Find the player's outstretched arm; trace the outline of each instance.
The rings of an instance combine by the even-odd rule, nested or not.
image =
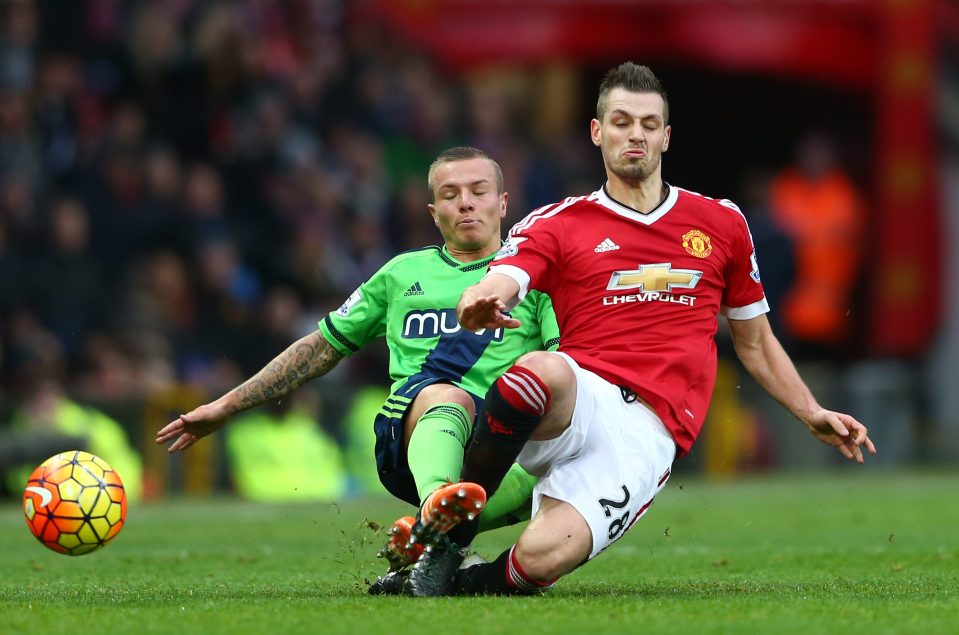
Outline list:
[[[867,428],[850,415],[828,410],[819,405],[772,331],[765,315],[748,320],[729,320],[731,334],[737,354],[749,372],[765,390],[782,404],[807,427],[812,434],[822,442],[835,447],[844,457],[860,463],[864,462],[862,447],[872,454],[876,454],[876,448],[868,436]]]
[[[519,284],[508,276],[496,273],[489,273],[476,284],[469,287],[464,291],[456,307],[458,320],[461,326],[468,330],[493,329],[502,327],[516,328],[521,325],[520,321],[505,315],[506,311],[517,303]]]
[[[315,331],[294,343],[257,373],[242,384],[214,401],[202,405],[171,422],[157,432],[156,443],[161,444],[173,441],[167,450],[171,453],[187,449],[199,439],[217,430],[226,424],[231,415],[286,395],[311,379],[326,374],[344,357],[326,341],[319,331]]]

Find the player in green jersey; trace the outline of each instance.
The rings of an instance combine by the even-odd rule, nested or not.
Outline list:
[[[458,477],[463,452],[421,453],[428,465],[422,470],[417,470],[419,443],[429,443],[426,431],[427,420],[445,446],[451,434],[464,446],[484,390],[495,377],[495,370],[509,367],[510,360],[517,350],[541,350],[559,342],[550,300],[545,296],[515,316],[527,326],[517,337],[503,329],[474,333],[460,329],[453,305],[462,289],[483,276],[492,254],[475,261],[458,260],[448,245],[427,247],[396,256],[357,289],[343,305],[320,322],[320,331],[332,348],[345,357],[377,337],[385,336],[390,352],[391,394],[375,420],[377,465],[382,483],[396,496],[416,505],[439,484]],[[417,479],[418,473],[438,477]]]
[[[200,438],[219,429],[236,413],[282,397],[311,379],[327,374],[339,361],[378,337],[385,337],[390,350],[391,394],[374,421],[377,467],[380,479],[391,494],[417,506],[437,489],[460,476],[464,450],[487,388],[518,357],[528,351],[557,348],[560,338],[549,297],[531,295],[512,315],[522,323],[522,328],[471,332],[460,329],[454,308],[463,290],[481,279],[501,245],[500,226],[509,202],[499,165],[475,148],[457,147],[442,152],[430,167],[428,183],[434,201],[427,206],[445,242],[441,247],[431,246],[397,255],[357,289],[340,307],[321,321],[318,330],[298,340],[256,374],[230,392],[177,418],[157,432],[156,443],[170,443],[169,452],[186,450]],[[516,466],[486,506],[482,518],[485,528],[498,526],[529,501],[534,479]],[[417,546],[406,544],[412,518],[398,520],[384,554],[397,570],[418,556]]]

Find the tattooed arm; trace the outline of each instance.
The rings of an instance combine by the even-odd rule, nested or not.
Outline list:
[[[227,395],[227,415],[254,407],[286,395],[311,379],[327,374],[343,357],[327,341],[317,330],[295,342],[256,374]]]
[[[214,401],[200,406],[188,413],[181,416],[157,432],[156,443],[163,444],[174,440],[168,449],[170,453],[187,449],[199,439],[221,428],[233,414],[285,396],[311,379],[327,374],[343,357],[326,340],[319,331],[315,331],[294,343],[257,373],[242,384]]]

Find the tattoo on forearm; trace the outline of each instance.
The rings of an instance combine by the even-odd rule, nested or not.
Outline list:
[[[291,392],[311,379],[326,374],[344,357],[332,347],[320,333],[316,331],[294,343],[259,372],[234,390],[239,397],[239,402],[235,411],[245,410],[283,396]]]

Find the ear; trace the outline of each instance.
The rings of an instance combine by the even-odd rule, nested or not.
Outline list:
[[[434,204],[428,204],[427,206],[430,213],[433,219],[435,225],[439,226],[439,221],[437,217],[436,209]]]
[[[509,196],[508,192],[503,192],[500,196],[500,218],[504,218],[507,212],[508,206],[508,200]]]
[[[596,147],[601,147],[601,141],[602,137],[601,132],[601,122],[597,119],[593,118],[590,123],[590,134],[592,142]]]
[[[671,133],[671,126],[667,125],[664,132],[664,139],[662,147],[662,151],[664,152],[668,150]]]

